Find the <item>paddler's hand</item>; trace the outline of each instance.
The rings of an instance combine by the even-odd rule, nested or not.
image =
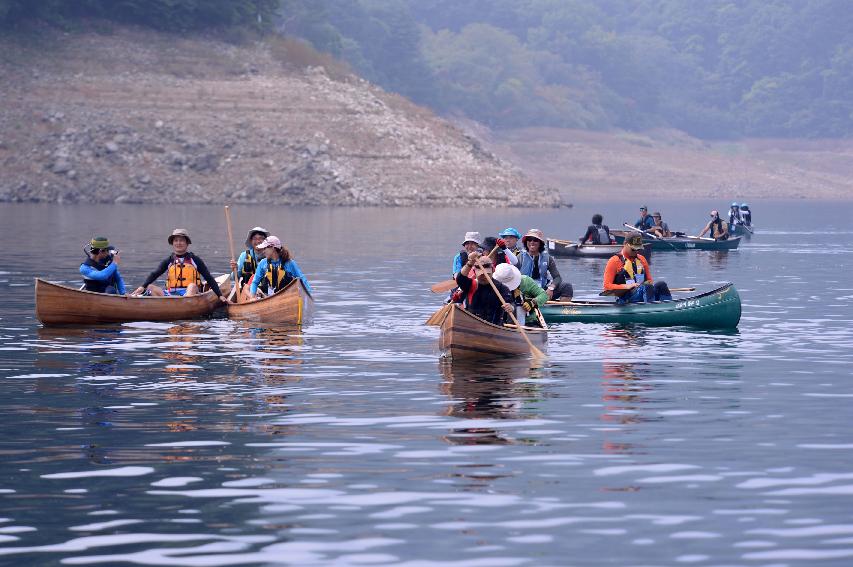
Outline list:
[[[232,272],[237,270],[237,264],[235,260],[233,259],[229,260],[230,266]]]
[[[222,295],[218,297],[222,303],[226,303],[226,304],[230,303],[230,302],[226,296]]]
[[[502,307],[506,313],[510,313],[514,312],[513,305],[509,303],[504,303],[503,302]]]
[[[496,241],[496,245],[501,249],[506,249],[507,243],[506,245],[506,241],[502,238],[498,238]]]
[[[142,295],[145,291],[145,287],[141,286],[137,288],[131,293],[131,296],[135,296]]]
[[[637,285],[640,285],[635,282],[634,282],[630,284],[626,284],[628,285],[627,290],[631,290],[639,286]]]
[[[476,266],[478,260],[482,255],[479,251],[474,251],[468,255],[468,261],[467,263],[472,266]]]
[[[552,300],[553,298],[553,294],[554,290],[550,288],[549,287],[546,291],[546,294],[548,298],[548,300]]]
[[[522,306],[524,310],[528,313],[529,313],[534,309],[535,305],[535,303],[531,300],[527,300],[523,302]]]
[[[121,261],[120,260],[120,252],[116,251],[112,256],[112,263],[115,263],[116,265],[120,265]]]

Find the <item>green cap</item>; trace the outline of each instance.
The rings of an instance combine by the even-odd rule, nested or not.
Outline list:
[[[90,247],[93,249],[105,249],[109,247],[109,242],[107,238],[102,236],[98,236],[92,238],[90,242]]]
[[[634,250],[638,251],[644,249],[643,240],[642,236],[638,234],[634,234],[626,237],[625,244]]]

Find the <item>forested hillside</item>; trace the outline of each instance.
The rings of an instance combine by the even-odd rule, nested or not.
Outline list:
[[[368,78],[441,111],[461,114],[495,127],[554,126],[587,129],[673,127],[702,138],[765,137],[851,137],[853,131],[853,10],[848,0],[380,0],[290,0],[284,3],[284,31],[303,35],[320,48],[342,56]]]

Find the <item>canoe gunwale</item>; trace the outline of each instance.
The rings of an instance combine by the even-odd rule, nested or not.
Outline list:
[[[277,292],[260,299],[241,303],[231,303],[226,306],[226,314],[231,319],[267,323],[276,323],[301,325],[311,318],[313,311],[314,300],[312,295],[305,285],[301,278],[295,278],[283,288]],[[263,315],[270,313],[279,303],[283,304],[295,300],[299,303],[304,295],[305,300],[301,304],[297,303],[298,314],[295,321],[275,321]]]
[[[499,326],[479,318],[457,304],[453,305],[442,322],[439,343],[441,350],[454,358],[463,358],[497,356],[503,357],[516,356],[527,356],[531,354],[529,347],[515,326]],[[548,329],[524,327],[534,345],[545,347],[547,343]],[[461,316],[462,320],[455,320],[456,315]],[[465,340],[475,336],[475,340]]]

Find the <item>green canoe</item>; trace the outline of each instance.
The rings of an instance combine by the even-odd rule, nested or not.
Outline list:
[[[739,295],[733,284],[729,283],[715,290],[688,297],[659,302],[618,305],[612,301],[574,301],[566,303],[550,302],[540,309],[547,323],[577,322],[590,323],[607,323],[640,324],[651,326],[689,326],[713,329],[728,329],[737,328],[741,315],[741,303]]]
[[[742,236],[731,237],[726,240],[715,241],[714,239],[689,236],[660,238],[655,239],[644,236],[643,241],[644,245],[650,245],[654,251],[697,250],[709,250],[716,251],[737,249],[740,243]],[[619,244],[623,243],[626,236],[632,233],[629,231],[611,231],[611,234]]]

